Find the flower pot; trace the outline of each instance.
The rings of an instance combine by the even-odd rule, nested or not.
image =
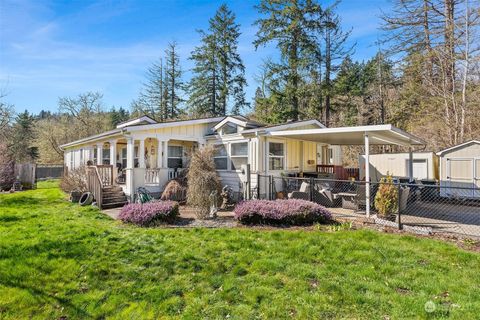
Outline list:
[[[78,203],[82,195],[82,192],[76,191],[72,191],[70,194],[70,201],[73,203]]]
[[[379,215],[379,213],[377,216],[378,218],[383,219],[389,221],[395,222],[396,220],[396,214]]]

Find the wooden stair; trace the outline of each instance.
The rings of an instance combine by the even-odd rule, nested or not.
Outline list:
[[[107,209],[121,207],[128,203],[127,198],[121,187],[117,186],[110,186],[102,188],[102,209]]]

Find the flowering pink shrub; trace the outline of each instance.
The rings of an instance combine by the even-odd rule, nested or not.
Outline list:
[[[324,207],[316,203],[304,200],[296,199],[289,199],[287,200],[276,200],[272,201],[268,200],[252,200],[239,203],[234,210],[234,215],[236,219],[243,223],[270,223],[293,224],[303,224],[317,222],[326,222],[331,220],[331,213]]]
[[[127,222],[136,224],[142,226],[148,226],[158,221],[163,221],[170,220],[178,216],[179,212],[178,203],[173,201],[153,201],[142,204],[138,203],[132,203],[124,206],[121,210],[119,217],[123,222]]]

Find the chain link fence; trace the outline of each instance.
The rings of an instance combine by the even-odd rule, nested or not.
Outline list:
[[[414,232],[426,234],[433,233],[452,233],[465,236],[480,237],[480,189],[468,187],[446,186],[435,184],[399,182],[387,183],[343,180],[321,179],[314,177],[305,178],[265,175],[257,175],[257,185],[252,191],[252,198],[273,200],[294,198],[313,201],[326,207],[337,217],[365,220],[366,216],[367,192],[370,196],[370,217],[373,222],[401,229],[409,229]]]

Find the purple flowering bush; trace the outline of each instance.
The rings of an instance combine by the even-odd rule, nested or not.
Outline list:
[[[142,204],[138,203],[133,203],[125,205],[121,210],[119,217],[123,222],[133,223],[142,226],[148,226],[153,224],[158,221],[167,221],[173,219],[179,215],[179,207],[177,202],[171,201],[160,201],[156,200],[158,201],[153,201]]]
[[[316,203],[304,200],[296,199],[289,199],[287,200],[252,200],[239,203],[234,210],[234,215],[236,219],[243,223],[249,224],[254,223],[290,224],[293,225],[307,224],[316,222],[323,223],[328,222],[332,217],[330,212],[324,207]]]

